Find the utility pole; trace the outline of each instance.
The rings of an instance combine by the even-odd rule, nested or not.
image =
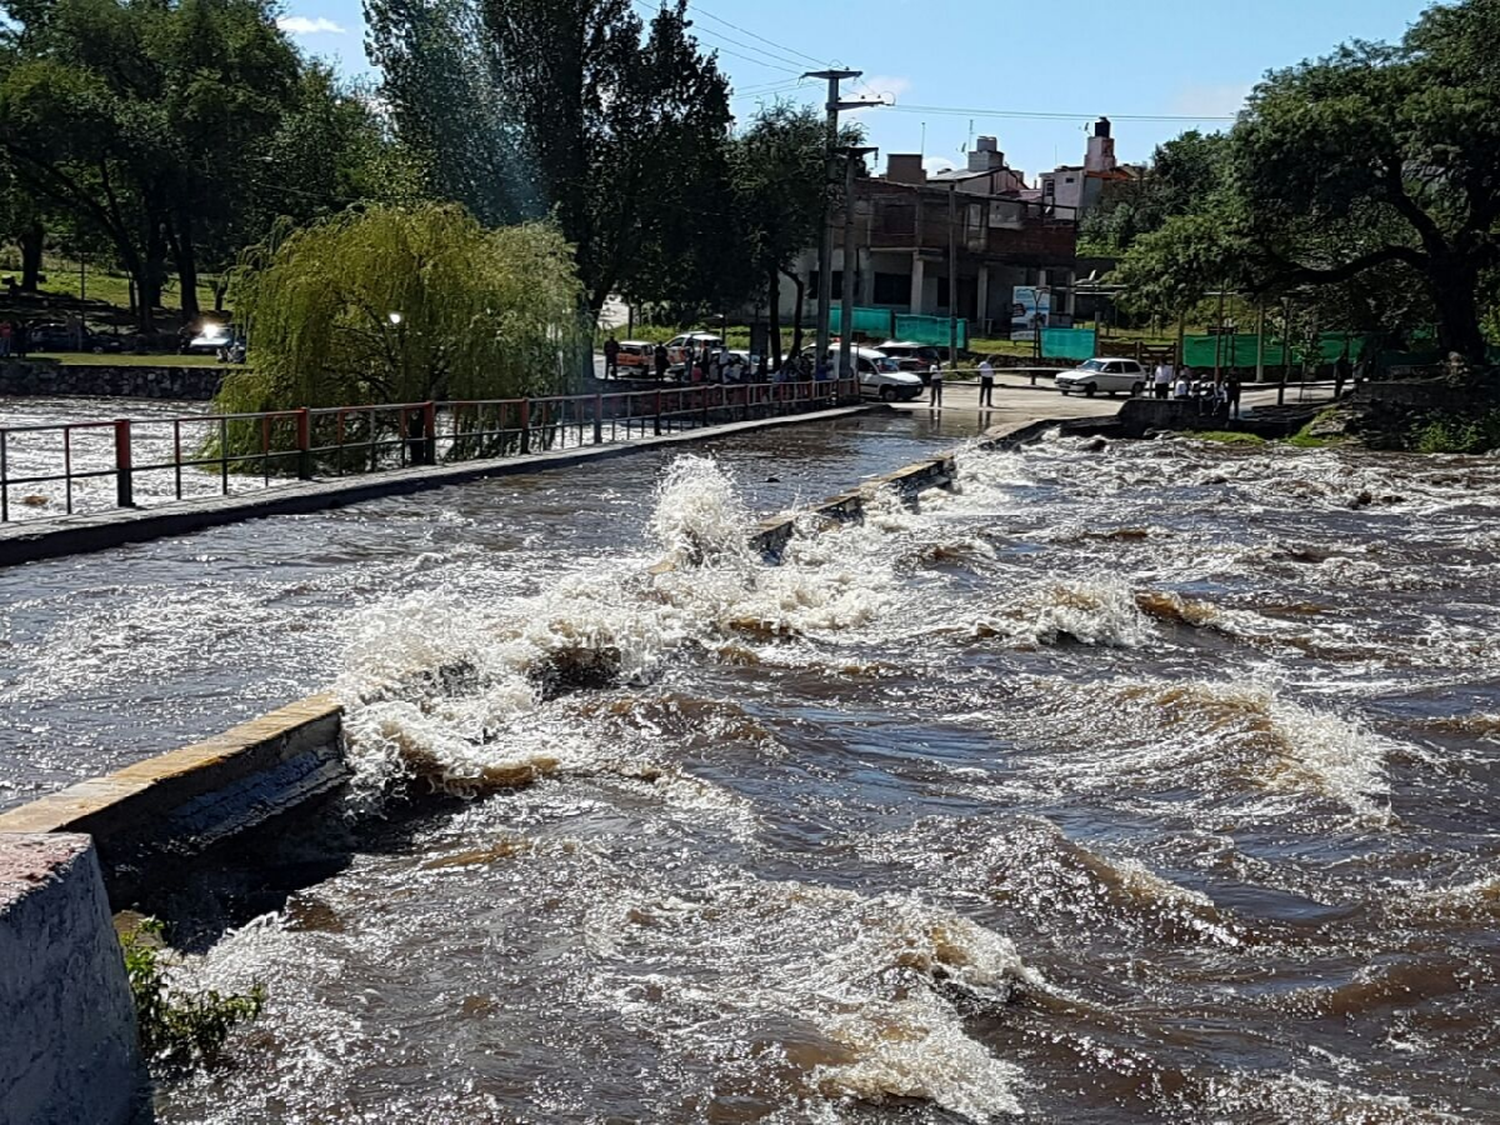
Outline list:
[[[949,372],[956,372],[957,362],[957,299],[956,238],[957,209],[956,200],[956,182],[950,184],[948,207],[948,287],[950,320],[949,329]]]
[[[862,70],[825,70],[805,73],[802,77],[824,79],[828,82],[824,188],[825,200],[822,233],[819,248],[818,318],[816,340],[816,363],[826,363],[830,337],[829,323],[832,299],[831,267],[832,263],[831,188],[835,181],[838,138],[838,116],[840,111],[880,103],[864,101],[844,103],[840,101],[839,87],[841,80],[860,77]],[[844,325],[843,335],[848,336],[848,325]]]
[[[856,163],[865,156],[879,151],[872,147],[851,147],[845,150],[845,195],[841,319],[842,330],[836,379],[855,378],[855,369],[851,361],[853,337],[855,263],[857,259],[856,228]]]

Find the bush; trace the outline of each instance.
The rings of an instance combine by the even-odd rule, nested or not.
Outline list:
[[[1474,415],[1462,415],[1447,413],[1425,415],[1410,431],[1408,447],[1421,453],[1449,453],[1472,454],[1483,453],[1500,447],[1500,409],[1493,409]]]
[[[257,1018],[263,1007],[266,993],[258,983],[246,994],[224,996],[212,989],[199,993],[181,993],[171,987],[168,963],[159,943],[165,927],[159,920],[148,918],[120,938],[129,982],[136,1009],[141,1048],[150,1063],[159,1068],[178,1068],[215,1058],[234,1027]]]

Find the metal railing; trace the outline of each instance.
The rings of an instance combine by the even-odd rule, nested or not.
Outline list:
[[[66,514],[75,513],[75,482],[114,478],[114,508],[136,508],[136,483],[146,474],[171,474],[171,486],[153,498],[164,500],[205,493],[191,485],[214,480],[208,491],[230,496],[232,481],[260,478],[265,487],[275,478],[293,480],[395,470],[424,465],[517,456],[641,439],[712,424],[796,412],[859,400],[859,386],[854,380],[771,383],[683,385],[650,390],[512,399],[435,401],[226,414],[186,415],[162,419],[122,419],[0,427],[0,523],[12,520],[13,489],[61,483]],[[61,460],[61,471],[17,470],[18,451],[28,462]],[[79,462],[79,435],[113,438],[102,449],[94,441]],[[50,438],[49,449],[23,448],[34,438]]]

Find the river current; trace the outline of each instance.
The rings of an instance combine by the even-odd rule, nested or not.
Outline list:
[[[655,493],[599,478],[584,500],[561,489],[508,499],[399,502],[260,526],[323,541],[318,557],[359,560],[251,580],[216,562],[186,578],[237,592],[213,624],[183,612],[200,639],[231,638],[241,664],[202,691],[271,696],[323,674],[346,700],[357,783],[329,816],[343,818],[343,856],[326,871],[328,840],[285,840],[279,861],[303,874],[287,900],[212,937],[183,969],[192,983],[225,989],[265,983],[269,1006],[217,1066],[160,1088],[162,1122],[945,1122],[1414,1123],[1500,1120],[1500,844],[1493,811],[1500,789],[1500,465],[1491,460],[1055,438],[1016,452],[963,451],[957,491],[877,504],[863,524],[795,540],[783,565],[769,568],[742,546],[753,513],[785,503],[783,475],[830,489],[831,464],[812,449],[651,459]],[[89,632],[77,591],[11,619],[12,705]],[[836,439],[892,469],[939,437],[888,421]],[[135,558],[139,574],[217,551],[198,536]],[[305,632],[279,627],[260,603],[285,598],[310,611]],[[267,621],[258,647],[235,630],[237,616]],[[85,724],[35,703],[34,723]],[[100,711],[121,702],[96,684]],[[57,774],[74,768],[57,739]]]

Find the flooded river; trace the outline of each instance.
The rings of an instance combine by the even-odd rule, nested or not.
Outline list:
[[[1500,846],[1493,810],[1500,795],[1500,467],[1494,460],[1056,439],[1014,453],[967,451],[958,492],[877,508],[863,525],[795,542],[784,566],[768,569],[741,547],[751,515],[908,461],[941,437],[899,418],[763,435],[700,457],[630,459],[581,474],[475,487],[121,551],[114,586],[76,564],[49,564],[26,604],[16,574],[0,574],[7,610],[5,708],[17,744],[31,723],[53,764],[10,770],[12,788],[48,787],[90,754],[129,753],[166,724],[191,734],[240,697],[247,711],[331,679],[348,702],[356,774],[339,868],[311,878],[330,842],[288,840],[279,860],[305,874],[285,904],[221,935],[187,970],[199,985],[268,987],[268,1008],[217,1067],[160,1089],[162,1122],[937,1122],[1419,1123],[1500,1120]]]

